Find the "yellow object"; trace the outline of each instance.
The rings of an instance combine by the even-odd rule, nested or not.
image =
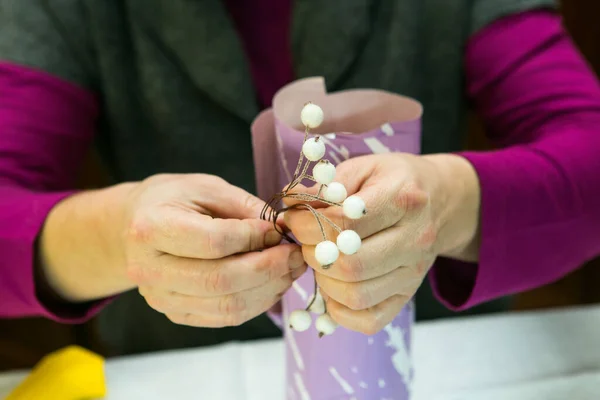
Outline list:
[[[103,398],[106,394],[106,388],[104,370],[104,359],[99,355],[77,346],[70,346],[46,356],[39,362],[21,384],[8,396],[5,400],[78,400]]]

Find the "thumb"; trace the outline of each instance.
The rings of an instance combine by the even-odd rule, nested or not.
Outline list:
[[[347,191],[348,195],[356,194],[364,184],[370,175],[373,169],[372,163],[367,162],[370,161],[362,157],[352,158],[341,163],[336,166],[336,172],[334,181],[343,184]],[[306,194],[323,196],[324,187],[321,191],[321,185],[317,184],[307,187],[301,184],[296,184],[289,193],[291,194]],[[301,203],[310,205],[314,208],[326,207],[326,204],[318,201],[307,201],[307,199],[297,198],[284,198],[284,204],[288,207]]]
[[[293,206],[297,204],[308,204],[315,208],[327,207],[327,205],[321,202],[317,201],[311,201],[304,198],[296,198],[291,196],[298,195],[307,194],[315,196],[319,194],[322,195],[322,189],[320,192],[321,185],[317,184],[307,187],[301,184],[296,184],[288,193],[289,197],[285,197],[283,200],[284,205],[287,207]]]
[[[374,167],[369,158],[364,156],[362,157],[358,157],[346,160],[336,166],[336,172],[335,181],[342,183],[345,187],[349,195],[357,193],[372,173]]]
[[[249,219],[260,218],[261,213],[267,204],[264,201],[257,197],[247,192],[242,189],[236,188],[239,192],[232,205],[236,210],[232,210],[233,214],[233,218],[245,219]]]
[[[256,219],[260,218],[261,213],[266,203],[257,197],[246,191],[223,180],[221,184],[206,188],[208,190],[209,204],[206,205],[215,217],[235,219]]]

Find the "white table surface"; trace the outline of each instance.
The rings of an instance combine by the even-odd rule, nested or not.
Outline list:
[[[417,324],[415,329],[414,356],[416,375],[413,400],[600,400],[600,305],[541,312],[503,314],[495,316],[464,318]],[[209,348],[167,352],[107,360],[106,371],[109,393],[108,400],[188,400],[279,400],[285,398],[283,344],[279,339],[245,344],[231,344]],[[26,374],[18,371],[0,375],[0,398],[4,397]]]

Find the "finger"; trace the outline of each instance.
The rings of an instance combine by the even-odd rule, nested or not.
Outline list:
[[[365,157],[357,157],[350,160],[344,161],[336,167],[336,182],[343,183],[346,189],[349,194],[357,192],[371,174],[373,170],[372,163],[364,163]],[[319,227],[319,222],[310,211],[303,209],[295,209],[291,216],[297,215],[299,210],[305,218],[295,219],[297,218],[287,219],[288,212],[285,213],[284,221],[286,228],[291,231],[296,235],[295,229],[289,226],[287,222],[292,222],[297,229],[304,221],[313,227],[306,233],[299,231],[298,233],[302,238],[297,237],[301,243],[316,244],[324,239],[321,230],[324,229],[326,237],[331,237],[337,233],[326,220],[322,220]],[[285,207],[291,207],[301,204],[307,204],[321,212],[330,208],[327,204],[320,201],[308,201],[302,198],[291,198],[287,197],[283,200]],[[308,187],[298,183],[290,192],[293,195],[306,194],[323,197],[323,193],[326,188],[319,184]],[[343,226],[337,223],[338,226]]]
[[[212,215],[224,218],[237,219],[254,219],[259,217],[265,202],[241,188],[232,185],[220,177],[199,174],[198,186],[190,189],[194,191],[189,193],[191,197],[199,197],[202,207],[210,211]]]
[[[423,253],[428,252],[435,238],[432,234],[425,232],[421,233],[419,229],[410,229],[400,226],[390,228],[377,233],[363,240],[360,249],[353,255],[347,255],[340,253],[338,258],[330,268],[323,269],[315,257],[315,246],[307,245],[302,246],[303,254],[307,264],[323,275],[345,282],[357,282],[371,279],[386,274],[395,269],[400,265],[410,266],[417,265],[423,257]],[[336,232],[333,241],[338,236]]]
[[[368,335],[373,335],[379,332],[397,316],[410,299],[406,296],[396,295],[373,307],[365,310],[356,311],[350,309],[330,298],[327,302],[327,310],[331,317],[340,325],[348,329]]]
[[[134,242],[149,245],[162,252],[182,257],[209,259],[218,259],[229,255],[261,249],[265,247],[272,246],[280,242],[281,236],[275,231],[272,223],[257,219],[249,219],[243,220],[214,218],[210,216],[173,207],[163,207],[160,212],[147,212],[137,218],[132,225],[130,237]]]
[[[198,297],[165,290],[155,287],[141,286],[139,292],[153,309],[166,314],[187,314],[223,316],[230,315],[234,318],[243,318],[247,316],[254,315],[266,304],[270,304],[277,299],[290,287],[292,283],[305,269],[305,267],[255,288],[218,297]]]
[[[395,295],[401,295],[412,297],[422,282],[423,277],[415,273],[411,268],[405,267],[400,267],[382,276],[362,282],[347,283],[316,273],[317,282],[322,291],[334,300],[352,310],[363,310],[368,309],[382,302]]]
[[[327,204],[317,200],[311,200],[304,195],[315,196],[322,196],[325,189],[325,187],[319,184],[308,187],[301,184],[297,184],[288,192],[288,196],[283,199],[283,202],[286,207],[292,207],[299,204],[308,204],[315,208],[320,208],[327,207]]]
[[[361,238],[366,238],[377,232],[395,225],[408,213],[417,212],[426,208],[429,203],[429,197],[427,193],[411,186],[403,185],[402,181],[389,181],[375,178],[371,181],[367,181],[355,194],[364,200],[367,213],[361,219],[351,219],[344,216],[342,206],[330,206],[316,210],[325,217],[321,222],[324,227],[326,237],[330,237],[336,231],[327,220],[331,221],[334,225],[343,230],[350,229],[356,231]],[[324,240],[322,231],[317,219],[311,211],[304,209],[292,209],[285,212],[285,219],[286,225],[301,243],[315,245]]]
[[[232,314],[211,314],[173,313],[165,314],[169,320],[176,324],[197,327],[219,328],[231,326],[238,326],[266,312],[281,299],[280,295],[263,304],[256,308],[256,310],[252,312]]]
[[[300,249],[295,245],[287,244],[278,246],[259,252],[251,252],[228,257],[218,260],[204,260],[176,257],[168,254],[164,254],[150,261],[149,265],[132,264],[129,269],[129,277],[139,285],[157,286],[163,289],[193,296],[210,297],[234,293],[260,286],[303,266],[304,262]]]

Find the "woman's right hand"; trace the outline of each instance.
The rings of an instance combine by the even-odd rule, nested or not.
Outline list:
[[[239,325],[263,313],[275,304],[296,278],[306,271],[300,247],[290,244],[279,244],[281,239],[271,223],[258,219],[264,204],[261,200],[215,176],[199,174],[180,175],[156,175],[136,184],[122,197],[124,206],[117,220],[107,221],[121,234],[109,235],[120,251],[113,254],[111,262],[118,260],[123,270],[116,273],[128,280],[128,288],[137,287],[151,307],[164,314],[173,322],[185,325],[207,327],[218,327]],[[57,265],[60,257],[45,257],[55,261],[50,265]],[[47,241],[43,252],[48,253]]]
[[[298,275],[304,272],[304,261],[299,248],[293,244],[278,245],[281,239],[271,223],[258,219],[264,202],[217,177],[206,175],[165,175],[151,178],[141,184],[135,191],[125,243],[128,276],[139,286],[139,290],[151,307],[164,314],[175,323],[194,326],[215,327],[238,325],[264,312],[276,303]]]

